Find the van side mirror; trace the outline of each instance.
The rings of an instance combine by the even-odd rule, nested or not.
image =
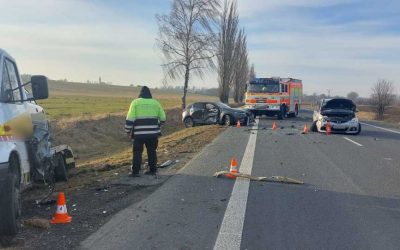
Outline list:
[[[48,88],[48,82],[46,77],[41,75],[31,76],[31,82],[33,98],[34,99],[36,100],[47,99],[49,95]]]

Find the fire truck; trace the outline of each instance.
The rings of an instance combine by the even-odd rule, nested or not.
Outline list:
[[[278,119],[283,119],[286,117],[297,117],[301,104],[303,89],[302,80],[290,78],[270,77],[272,78],[256,78],[250,81],[246,88],[245,99],[245,108],[253,113],[255,117],[263,115],[272,116],[277,116]]]

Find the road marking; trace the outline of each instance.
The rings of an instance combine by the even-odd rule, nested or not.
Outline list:
[[[239,250],[241,245],[243,228],[246,211],[247,203],[250,181],[247,179],[237,178],[234,185],[231,196],[229,200],[216,242],[214,246],[215,250],[225,249],[234,250],[238,249]],[[242,161],[239,169],[241,173],[248,174],[250,175],[252,171],[257,135],[257,131],[259,120],[257,117],[256,123],[252,128],[255,132],[250,134],[248,143],[246,147]]]
[[[389,129],[382,127],[377,126],[366,123],[361,123],[361,124],[376,128],[390,132],[398,134],[400,134],[400,132],[398,131],[394,131],[396,130]]]
[[[345,139],[348,141],[349,141],[358,146],[362,147],[363,145],[350,139],[346,137],[342,137]]]

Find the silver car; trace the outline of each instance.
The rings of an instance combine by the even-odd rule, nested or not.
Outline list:
[[[313,122],[311,130],[315,132],[326,132],[326,129],[328,122],[331,126],[331,132],[334,133],[359,134],[361,131],[361,125],[356,115],[357,110],[354,102],[348,99],[342,98],[335,98],[333,99],[322,99],[319,106],[317,110],[314,111],[313,118]]]

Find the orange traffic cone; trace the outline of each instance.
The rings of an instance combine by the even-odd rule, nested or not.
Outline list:
[[[231,161],[230,172],[231,173],[237,174],[238,173],[237,166],[237,162],[235,157],[233,157]],[[236,176],[231,174],[228,174],[225,176],[231,179],[236,179]]]
[[[72,218],[72,217],[68,215],[65,196],[63,192],[60,192],[58,195],[57,205],[57,209],[51,221],[52,224],[66,224],[71,222]]]
[[[305,124],[303,130],[302,134],[307,134],[308,132],[307,124]]]
[[[276,130],[277,128],[276,122],[274,121],[273,123],[272,130]]]
[[[326,126],[326,134],[329,135],[331,134],[332,130],[331,124],[329,123],[327,123]]]
[[[241,127],[240,121],[238,119],[236,127],[239,128]]]

